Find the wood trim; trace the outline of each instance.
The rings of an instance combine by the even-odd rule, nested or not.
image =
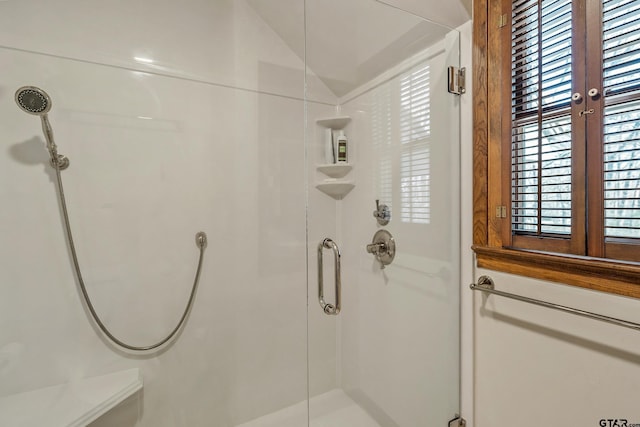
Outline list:
[[[500,180],[500,186],[490,182],[491,188],[500,188],[500,206],[506,206],[507,216],[499,220],[500,243],[504,246],[512,246],[511,215],[512,201],[511,196],[512,154],[512,77],[511,60],[503,60],[512,57],[512,1],[501,0],[499,13],[507,18],[504,26],[493,30],[499,39],[498,51],[500,66],[498,78],[500,82],[499,92],[503,95],[500,99],[500,109],[501,127],[499,137],[501,144],[500,161],[499,166],[501,171]]]
[[[478,267],[519,275],[577,286],[594,290],[617,294],[636,298],[640,298],[640,263],[627,263],[580,256],[558,255],[539,252],[510,249],[482,247],[474,246],[473,249],[476,253]]]
[[[488,10],[487,0],[474,0],[473,5],[473,102],[473,241],[475,245],[487,245],[488,201],[488,177],[487,173],[488,163],[488,149],[487,86],[487,18]]]
[[[613,257],[613,254],[605,253],[604,234],[604,146],[603,142],[604,136],[603,124],[604,100],[601,95],[591,98],[586,92],[591,88],[596,88],[600,94],[603,92],[603,77],[602,66],[603,62],[602,19],[602,0],[580,0],[580,3],[586,3],[586,24],[586,36],[584,52],[586,52],[585,106],[585,110],[593,108],[594,113],[584,117],[584,123],[586,134],[586,145],[587,167],[586,175],[587,183],[587,229],[587,253],[594,257]]]
[[[503,101],[501,96],[491,96],[491,94],[501,94],[504,86],[504,81],[508,77],[504,75],[503,42],[503,30],[511,27],[497,28],[502,15],[504,0],[493,0],[489,2],[487,21],[488,25],[487,58],[487,74],[492,77],[486,82],[489,96],[487,100],[488,146],[487,154],[488,158],[487,174],[488,196],[487,202],[488,214],[487,230],[488,234],[488,245],[493,247],[505,245],[503,229],[506,220],[494,214],[496,207],[506,205],[507,201],[503,199],[503,137]]]
[[[518,235],[514,235],[512,238],[512,247],[516,247],[525,250],[530,250],[563,253],[571,253],[571,239],[565,239],[549,237],[540,238],[536,236]]]
[[[620,241],[605,242],[605,251],[607,259],[611,258],[612,259],[632,261],[636,262],[640,261],[640,245],[636,242],[632,242],[630,241],[626,242]]]
[[[495,215],[491,215],[491,210],[496,208],[489,203],[489,191],[500,194],[503,190],[502,185],[495,187],[495,177],[489,174],[489,161],[495,161],[493,168],[500,170],[501,158],[495,158],[496,150],[490,151],[490,147],[500,146],[501,140],[490,139],[490,131],[501,128],[501,122],[494,123],[500,118],[494,115],[500,111],[499,105],[501,101],[490,96],[489,87],[496,88],[498,84],[492,84],[497,78],[491,69],[491,59],[498,60],[494,46],[490,43],[489,32],[495,34],[500,32],[489,28],[490,17],[495,16],[506,0],[474,0],[473,21],[473,200],[473,246],[479,267],[550,281],[621,295],[640,298],[640,262],[619,261],[575,255],[546,253],[541,251],[503,248],[500,236],[496,239],[495,233],[501,226],[491,228],[491,224],[496,222]],[[622,257],[626,245],[625,242],[609,242],[607,246],[607,254]]]
[[[585,77],[587,64],[585,55],[586,49],[584,35],[586,31],[586,10],[584,0],[572,0],[572,7],[572,93],[578,93],[582,95],[582,100],[572,101],[571,116],[572,151],[571,211],[572,215],[571,222],[571,246],[569,252],[575,254],[584,255],[588,254],[586,244],[587,220],[586,208],[587,198],[586,194],[587,150],[585,145],[586,137],[586,121],[588,116],[583,116],[579,113],[588,108]],[[600,258],[601,254],[589,254]]]

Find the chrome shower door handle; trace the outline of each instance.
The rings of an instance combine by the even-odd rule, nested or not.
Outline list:
[[[341,283],[340,260],[341,255],[337,244],[329,238],[326,238],[319,243],[317,251],[318,265],[318,297],[319,303],[326,315],[338,315],[341,309]],[[324,297],[323,268],[323,249],[333,249],[335,272],[335,305],[325,302]]]

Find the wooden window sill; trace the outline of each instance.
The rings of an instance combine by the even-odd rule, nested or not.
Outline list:
[[[480,246],[471,247],[476,254],[478,267],[560,283],[637,298],[640,298],[640,263],[615,261],[604,259],[560,254],[555,254],[536,251]]]

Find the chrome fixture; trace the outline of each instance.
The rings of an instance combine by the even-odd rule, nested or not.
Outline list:
[[[376,199],[376,210],[373,211],[373,215],[377,220],[378,224],[384,226],[388,224],[391,218],[391,212],[388,206],[384,204],[380,204],[378,199]]]
[[[53,133],[46,114],[51,108],[51,101],[48,95],[38,87],[26,86],[21,88],[16,92],[15,99],[19,107],[24,111],[41,117],[43,130],[51,157],[49,162],[55,170],[60,204],[62,211],[66,235],[76,275],[85,304],[93,319],[102,332],[113,342],[119,346],[132,351],[143,351],[154,350],[171,340],[183,326],[193,304],[202,268],[204,251],[207,245],[207,234],[201,231],[196,234],[195,241],[199,251],[199,257],[194,280],[187,304],[177,324],[169,334],[159,341],[153,344],[145,346],[136,346],[125,343],[114,336],[100,319],[92,303],[87,291],[82,275],[73,238],[66,200],[60,171],[69,167],[69,162],[66,157],[58,154],[53,138]]]
[[[22,110],[30,114],[40,116],[42,128],[46,141],[48,150],[50,154],[50,164],[55,168],[63,170],[69,167],[69,160],[66,156],[58,154],[56,145],[54,141],[52,128],[49,122],[47,113],[50,111],[52,104],[51,100],[47,93],[41,89],[33,86],[25,86],[18,89],[15,94],[15,101]]]
[[[448,66],[448,92],[457,95],[461,95],[466,93],[466,71],[465,67],[459,68],[452,66]]]
[[[378,230],[373,237],[372,243],[367,245],[366,248],[367,252],[374,254],[376,259],[380,262],[382,270],[393,261],[396,251],[396,245],[393,236],[387,230]]]
[[[616,325],[640,331],[640,324],[594,313],[587,311],[556,304],[498,290],[495,289],[494,282],[491,277],[482,275],[478,278],[477,283],[472,283],[469,287],[473,290],[480,291],[485,293],[497,295],[512,299],[569,313],[606,322]]]
[[[318,269],[318,297],[319,303],[326,315],[339,315],[341,308],[341,281],[340,260],[341,256],[340,251],[336,243],[329,238],[326,238],[320,242],[317,249]],[[325,302],[324,297],[323,270],[323,250],[324,248],[333,250],[334,255],[335,287],[335,305]]]

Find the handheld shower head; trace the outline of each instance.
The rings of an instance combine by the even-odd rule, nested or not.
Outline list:
[[[39,116],[41,120],[42,128],[50,155],[50,162],[53,167],[62,170],[67,168],[69,164],[68,159],[64,156],[58,154],[56,145],[54,141],[53,131],[49,122],[47,114],[50,110],[52,105],[51,99],[45,91],[37,87],[31,86],[25,86],[18,89],[15,94],[15,100],[20,109],[27,113]]]
[[[30,114],[42,116],[50,111],[52,103],[50,98],[46,92],[39,88],[32,86],[25,86],[18,89],[15,94],[15,101],[22,110]]]

